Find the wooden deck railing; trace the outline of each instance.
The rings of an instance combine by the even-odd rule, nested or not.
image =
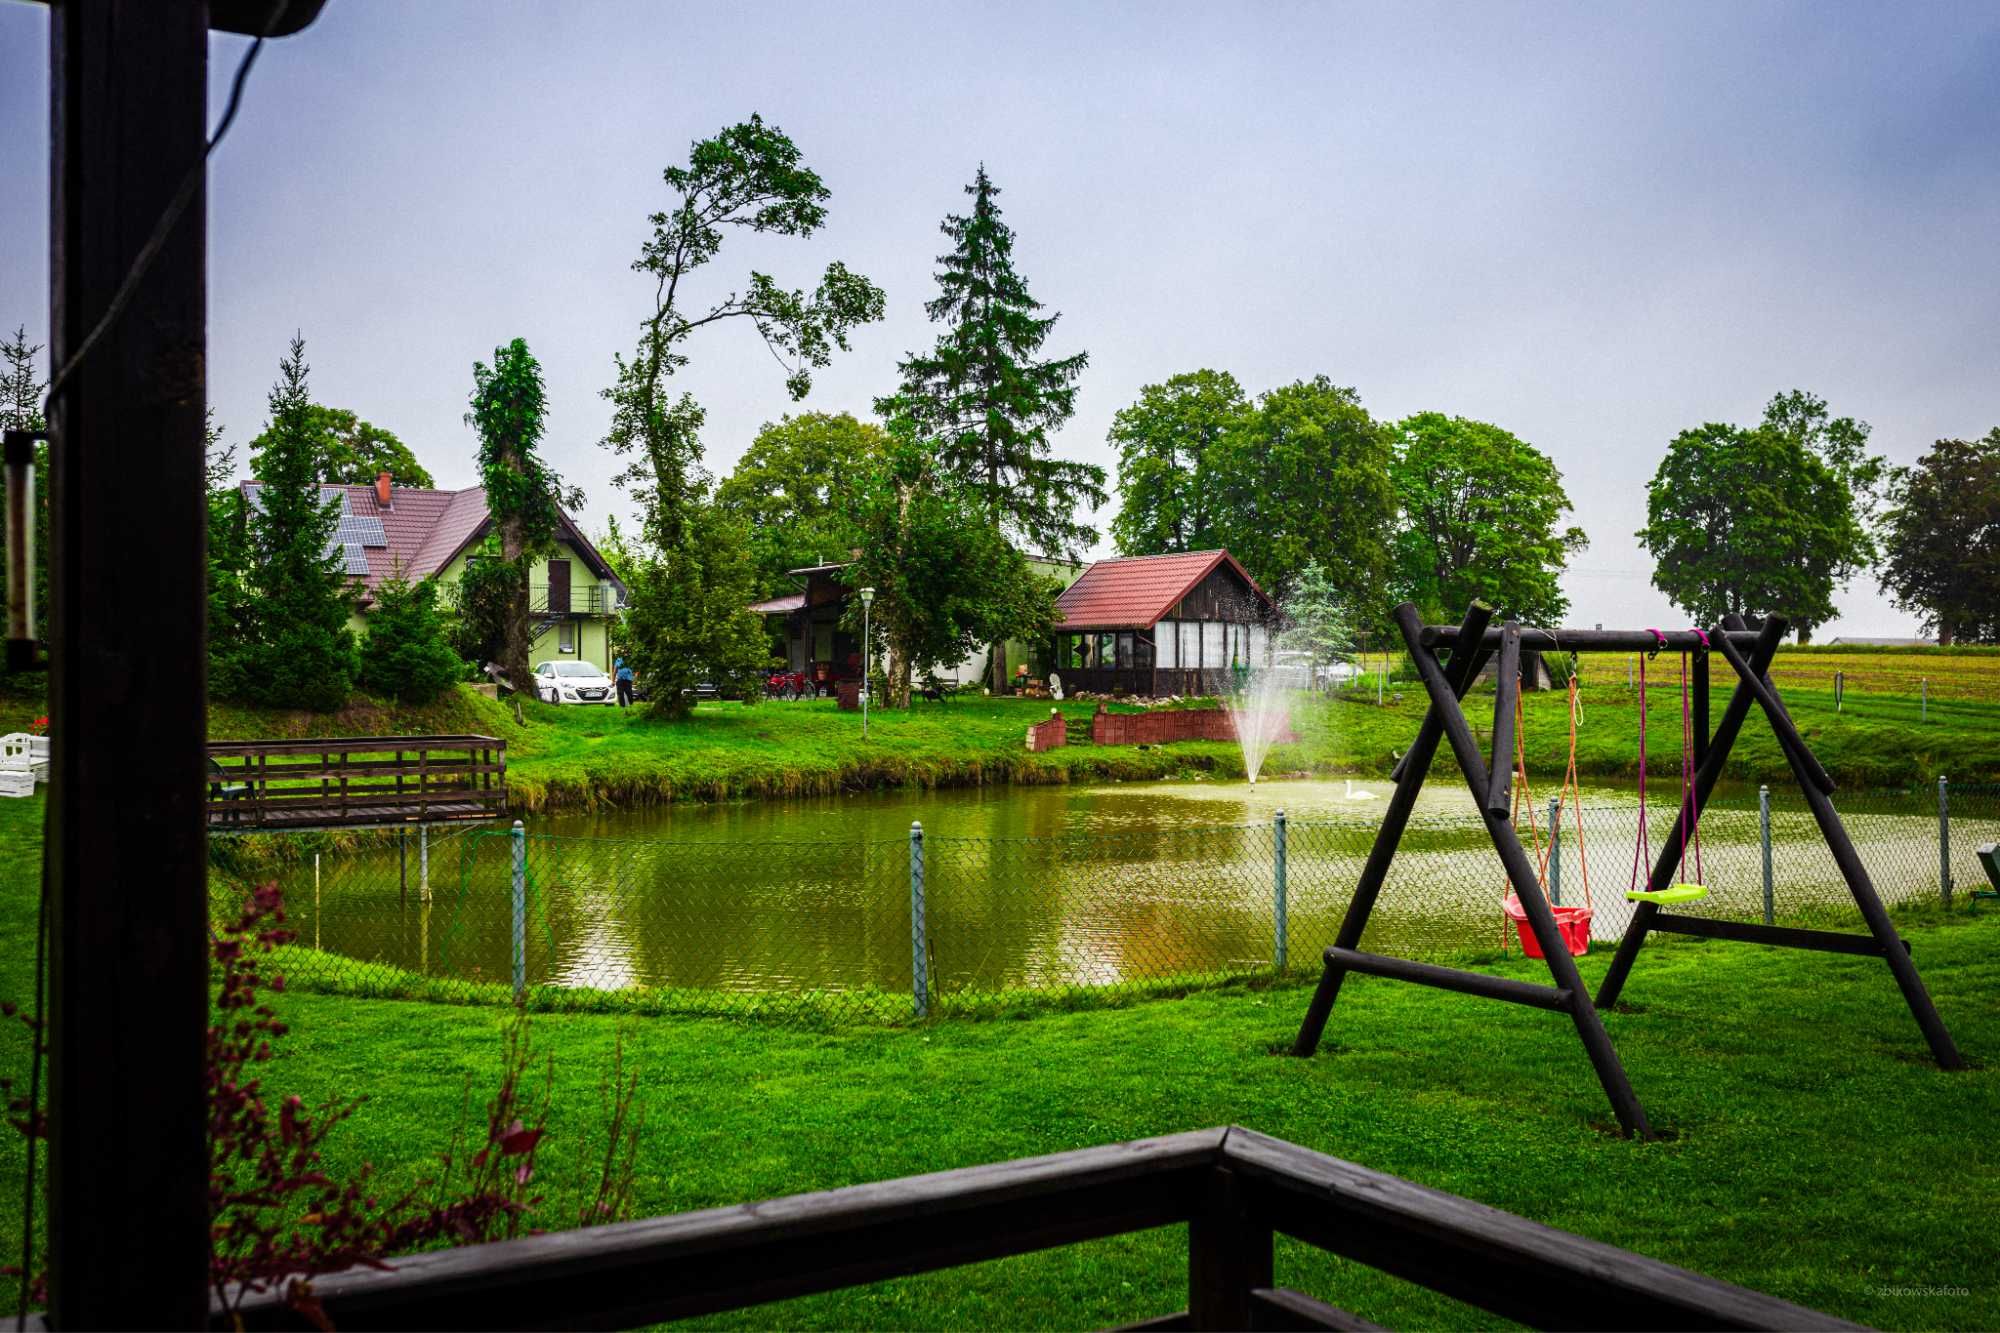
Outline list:
[[[211,830],[285,830],[477,821],[501,818],[506,812],[505,741],[475,734],[274,741],[210,741],[208,748],[206,811]]]
[[[315,1279],[314,1292],[342,1330],[397,1328],[613,1328],[695,1316],[1177,1223],[1188,1223],[1188,1308],[1135,1327],[1166,1329],[1361,1329],[1375,1326],[1317,1298],[1274,1286],[1273,1237],[1280,1232],[1511,1319],[1544,1327],[1787,1328],[1853,1327],[1817,1312],[1240,1128],[1226,1127],[729,1207],[423,1254],[396,1260],[393,1271],[357,1270]],[[258,1297],[243,1312],[250,1328],[302,1327],[278,1297]]]

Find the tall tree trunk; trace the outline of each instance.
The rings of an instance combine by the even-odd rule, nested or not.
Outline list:
[[[517,515],[502,519],[500,526],[502,559],[517,565],[518,573],[514,581],[503,637],[501,665],[511,688],[519,694],[533,693],[533,680],[528,661],[530,641],[529,565],[521,559],[525,543],[522,522]]]
[[[1796,643],[1800,645],[1809,644],[1814,626],[1802,623],[1798,627],[1796,633]]]
[[[1953,625],[1947,617],[1940,616],[1938,621],[1937,630],[1939,646],[1944,647],[1952,646],[1954,639]]]

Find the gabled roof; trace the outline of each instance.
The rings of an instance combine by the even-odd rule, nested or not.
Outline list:
[[[1066,627],[1097,629],[1150,629],[1217,568],[1227,564],[1267,609],[1273,607],[1270,599],[1227,550],[1206,551],[1101,560],[1090,566],[1058,599],[1057,606]]]
[[[342,522],[329,544],[329,552],[344,556],[347,572],[355,576],[370,597],[380,583],[399,571],[405,579],[416,580],[436,575],[492,528],[482,487],[451,491],[395,487],[389,507],[382,506],[373,485],[321,486],[322,502],[341,505]],[[600,553],[567,514],[559,511],[558,537],[569,544],[597,576],[624,588]],[[260,483],[245,480],[240,487],[247,505],[258,507]]]

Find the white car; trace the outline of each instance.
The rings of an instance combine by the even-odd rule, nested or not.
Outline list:
[[[553,704],[616,704],[615,682],[594,664],[580,660],[543,661],[535,668],[536,692],[541,701]]]

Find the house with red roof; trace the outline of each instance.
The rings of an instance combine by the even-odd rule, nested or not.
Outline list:
[[[1218,694],[1233,689],[1235,669],[1269,663],[1278,611],[1274,602],[1226,550],[1205,551],[1101,560],[1090,566],[1057,600],[1063,620],[1057,631],[1052,661],[1065,690],[1150,696]]]
[[[470,563],[479,559],[493,528],[483,488],[428,490],[397,486],[386,471],[371,485],[321,486],[322,501],[339,506],[340,520],[329,545],[329,553],[339,555],[362,597],[351,627],[363,632],[377,586],[395,575],[412,582],[432,577],[443,587],[453,587]],[[609,669],[609,629],[625,602],[625,587],[568,513],[559,512],[556,551],[535,561],[530,574],[531,660],[582,660]],[[246,480],[240,486],[246,508],[258,507],[260,483]]]

